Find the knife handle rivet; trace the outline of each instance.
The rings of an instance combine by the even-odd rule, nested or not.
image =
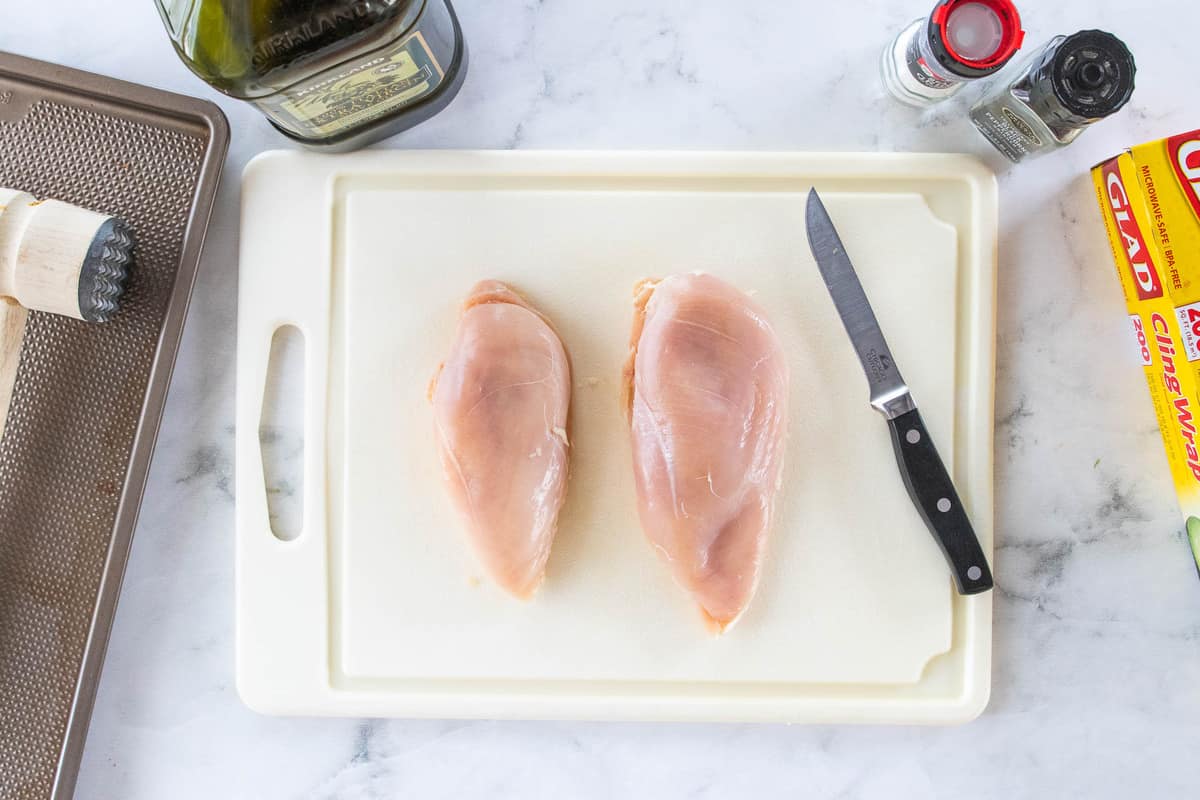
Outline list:
[[[980,567],[976,566],[971,566],[967,571],[967,576],[969,580],[974,581],[979,580],[982,576],[982,571]]]
[[[906,441],[910,444],[915,444],[919,442],[921,438],[920,430],[912,429],[906,432]]]
[[[952,506],[951,501],[947,498],[942,498],[937,501],[936,508],[943,513],[949,512]]]

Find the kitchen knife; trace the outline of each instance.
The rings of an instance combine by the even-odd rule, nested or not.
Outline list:
[[[913,502],[950,564],[959,592],[968,595],[989,591],[993,586],[993,579],[984,553],[951,480],[889,349],[864,290],[834,226],[814,188],[808,195],[806,221],[809,244],[826,286],[867,376],[871,405],[887,419],[902,478]]]

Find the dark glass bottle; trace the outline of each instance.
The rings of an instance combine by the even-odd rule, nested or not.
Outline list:
[[[282,133],[303,144],[332,151],[353,149],[411,127],[438,112],[454,98],[465,76],[468,54],[450,0],[155,0],[178,53],[191,70],[219,91],[254,104]]]

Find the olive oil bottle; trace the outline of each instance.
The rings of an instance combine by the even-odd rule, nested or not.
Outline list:
[[[254,104],[283,134],[307,146],[334,151],[354,149],[416,125],[437,113],[453,99],[466,75],[467,51],[450,0],[155,0],[179,56],[192,71],[221,92]]]

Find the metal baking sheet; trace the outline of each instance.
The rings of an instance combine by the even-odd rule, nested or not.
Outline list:
[[[4,440],[0,441],[0,797],[65,798],[71,797],[132,536],[229,137],[225,116],[211,103],[0,52],[0,184],[119,216],[131,223],[138,241],[135,266],[121,312],[111,323],[96,325],[52,315],[31,313]]]

